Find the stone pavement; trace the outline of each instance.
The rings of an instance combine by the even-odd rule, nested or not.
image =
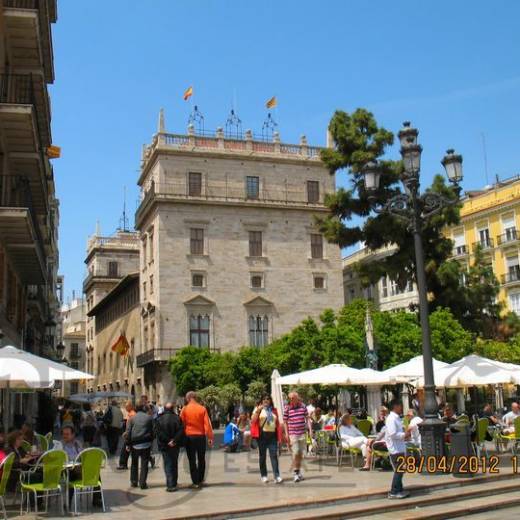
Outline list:
[[[181,518],[187,516],[278,505],[285,506],[292,503],[350,496],[358,496],[371,492],[387,492],[392,472],[360,472],[348,466],[337,467],[333,458],[319,460],[307,458],[304,471],[305,480],[299,484],[292,483],[290,471],[290,455],[282,454],[280,461],[282,476],[287,480],[279,486],[271,482],[266,485],[260,482],[257,451],[228,454],[218,448],[208,451],[207,487],[200,490],[189,489],[190,480],[186,456],[182,453],[180,459],[179,491],[172,493],[165,493],[165,482],[161,458],[157,455],[158,467],[150,471],[147,491],[129,487],[129,471],[115,471],[117,461],[114,457],[103,471],[102,477],[107,507],[107,515],[96,509],[89,509],[88,516],[93,519],[109,518],[116,520],[157,520]],[[413,475],[405,475],[405,486],[424,485],[431,483],[452,482],[455,478],[450,475]],[[501,472],[510,472],[508,460],[503,460]],[[15,514],[13,508],[8,508],[10,519]],[[56,513],[51,513],[46,518],[56,518]]]

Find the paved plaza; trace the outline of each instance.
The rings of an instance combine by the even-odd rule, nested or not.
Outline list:
[[[351,497],[362,499],[365,494],[387,493],[392,475],[391,471],[360,472],[350,467],[347,459],[342,467],[338,468],[334,457],[318,459],[310,458],[306,459],[303,482],[296,484],[291,481],[290,456],[285,452],[280,459],[282,475],[286,480],[278,486],[271,481],[266,486],[260,482],[257,452],[225,453],[220,449],[208,450],[208,463],[207,486],[200,490],[189,489],[190,481],[186,455],[183,451],[180,458],[179,491],[169,494],[165,490],[165,479],[160,456],[156,457],[157,467],[150,471],[148,481],[149,489],[143,490],[129,487],[129,471],[117,471],[117,458],[111,458],[102,475],[108,512],[103,514],[100,509],[87,508],[85,503],[82,507],[82,515],[94,519],[108,518],[126,520],[147,520],[180,519],[197,515],[208,515],[240,510],[260,510],[267,507],[279,506],[281,510],[291,505]],[[449,475],[413,475],[405,475],[405,487],[441,485],[461,480]],[[501,463],[500,474],[511,473],[510,457],[505,455]],[[47,518],[59,518],[55,504]],[[9,519],[17,516],[14,508],[8,505]],[[249,517],[251,513],[244,513],[243,518]],[[34,515],[27,515],[23,517],[33,519]],[[431,489],[432,495],[438,491]]]

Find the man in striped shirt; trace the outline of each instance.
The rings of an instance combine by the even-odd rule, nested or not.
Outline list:
[[[293,457],[293,462],[292,466],[294,474],[294,483],[300,482],[303,478],[301,471],[301,462],[306,449],[306,431],[312,436],[312,428],[311,423],[307,409],[301,400],[297,392],[292,392],[288,394],[289,403],[284,410],[284,429],[286,438]]]

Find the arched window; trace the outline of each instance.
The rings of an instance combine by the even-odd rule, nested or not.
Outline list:
[[[208,315],[197,315],[190,315],[190,345],[200,347],[206,347],[206,348],[210,346],[210,336],[209,332],[210,326],[210,319]]]
[[[268,317],[259,315],[253,315],[249,317],[249,330],[250,344],[251,346],[262,347],[268,345]]]

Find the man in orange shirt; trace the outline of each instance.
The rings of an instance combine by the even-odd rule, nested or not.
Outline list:
[[[208,413],[205,407],[199,404],[196,393],[192,391],[187,393],[185,398],[186,404],[183,408],[180,415],[184,427],[186,438],[185,446],[190,468],[191,479],[195,488],[200,488],[205,478],[205,462],[206,444],[211,448],[213,444],[214,435]]]

